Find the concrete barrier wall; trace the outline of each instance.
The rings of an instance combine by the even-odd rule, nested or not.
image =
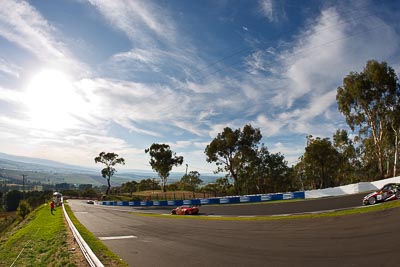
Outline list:
[[[202,205],[225,204],[248,203],[279,200],[302,199],[309,199],[354,194],[376,190],[388,183],[400,183],[400,176],[372,182],[362,182],[338,187],[304,191],[269,194],[248,195],[201,199],[176,200],[162,201],[164,200],[156,201],[100,201],[99,203],[102,205],[127,206],[170,206],[193,205]]]
[[[305,197],[306,199],[326,197],[361,193],[370,191],[374,191],[381,188],[386,184],[391,183],[400,183],[400,176],[396,177],[372,182],[363,182],[337,187],[329,188],[314,190],[305,191]]]

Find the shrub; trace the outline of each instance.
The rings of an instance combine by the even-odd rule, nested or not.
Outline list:
[[[22,218],[22,220],[30,213],[31,209],[31,208],[28,202],[24,200],[21,200],[19,203],[19,205],[17,211],[18,216]]]

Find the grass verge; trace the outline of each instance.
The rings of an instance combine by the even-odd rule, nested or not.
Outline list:
[[[44,204],[32,212],[20,223],[16,223],[7,231],[2,236],[0,242],[0,266],[25,266],[76,266],[74,262],[74,254],[70,251],[66,241],[67,237],[67,229],[63,219],[62,211],[59,207],[52,215],[48,206]]]
[[[126,263],[110,250],[98,239],[79,222],[67,204],[64,204],[69,217],[85,241],[103,264],[105,266],[125,267],[130,266]]]
[[[169,215],[154,214],[144,213],[131,213],[139,216],[143,216],[164,218],[175,219],[193,219],[206,220],[239,221],[248,221],[271,220],[303,219],[320,218],[325,217],[344,216],[364,213],[381,211],[400,207],[400,200],[398,201],[393,201],[371,206],[367,206],[358,208],[348,209],[333,211],[317,213],[311,213],[288,215],[278,215],[270,216],[272,215],[260,216],[247,216],[243,217],[233,216],[223,216],[219,217],[215,216],[197,216]]]

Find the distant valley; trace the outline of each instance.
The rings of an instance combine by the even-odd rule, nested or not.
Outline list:
[[[99,170],[78,166],[65,164],[54,161],[42,159],[26,157],[16,156],[3,153],[0,153],[0,179],[9,179],[22,180],[22,175],[26,175],[26,177],[30,183],[55,184],[61,183],[78,184],[91,184],[94,186],[106,185],[106,181],[101,175]],[[152,171],[140,170],[119,170],[112,178],[113,187],[132,180],[139,181],[143,179],[149,179],[154,178],[158,179],[158,174]],[[220,177],[213,174],[207,174],[200,177],[203,180],[205,184],[215,182],[216,178]],[[184,174],[171,172],[169,179],[169,183],[173,183],[179,181]]]

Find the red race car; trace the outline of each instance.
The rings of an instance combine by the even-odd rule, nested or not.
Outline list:
[[[194,206],[180,206],[175,208],[174,208],[171,213],[173,214],[180,215],[194,215],[199,213],[199,208]]]

